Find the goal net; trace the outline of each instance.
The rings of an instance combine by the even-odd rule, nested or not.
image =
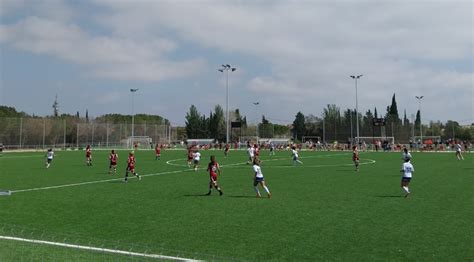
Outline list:
[[[188,147],[191,146],[199,146],[213,144],[215,140],[213,139],[187,139],[187,143]]]
[[[358,137],[359,141],[359,143],[362,143],[374,145],[378,143],[379,143],[383,144],[385,142],[389,144],[394,144],[395,142],[395,138],[393,137]],[[353,140],[356,141],[357,141],[357,137]]]
[[[127,138],[126,142],[126,146],[129,148],[133,146],[135,148],[146,149],[153,148],[152,139],[151,137],[147,136],[131,136]]]

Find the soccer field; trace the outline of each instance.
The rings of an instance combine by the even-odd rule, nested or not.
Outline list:
[[[474,162],[471,154],[465,154],[465,161],[457,161],[453,153],[412,153],[415,171],[410,187],[412,194],[406,199],[400,187],[401,153],[361,153],[361,169],[355,173],[350,152],[299,152],[304,165],[293,166],[289,151],[281,151],[270,157],[267,150],[261,152],[263,175],[273,195],[269,200],[262,189],[263,198],[257,199],[253,190],[251,166],[245,164],[247,159],[244,151],[231,151],[229,158],[224,158],[222,151],[202,151],[201,168],[196,172],[186,166],[186,151],[172,150],[162,151],[162,159],[155,161],[153,151],[136,151],[136,170],[143,177],[141,182],[132,177],[128,183],[123,183],[127,151],[119,151],[118,176],[108,174],[108,151],[95,150],[93,154],[93,167],[85,166],[84,151],[58,151],[50,169],[44,167],[45,153],[4,153],[0,158],[0,188],[13,191],[10,196],[0,196],[0,237],[14,237],[47,241],[57,243],[108,249],[115,252],[104,253],[97,250],[89,250],[4,239],[0,239],[0,261],[29,260],[33,259],[79,261],[115,261],[123,259],[148,260],[153,258],[119,254],[114,251],[130,251],[139,254],[153,254],[192,259],[226,261],[263,261],[267,260],[300,261],[340,260],[345,261],[393,260],[408,261],[474,261]],[[215,154],[223,170],[219,182],[224,192],[222,197],[214,190],[211,196],[207,196],[209,176],[205,170],[210,154]]]

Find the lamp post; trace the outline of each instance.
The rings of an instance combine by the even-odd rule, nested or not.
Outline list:
[[[130,91],[132,94],[132,122],[131,139],[131,147],[133,150],[134,140],[134,115],[135,117],[134,108],[134,94],[140,89],[130,89]]]
[[[225,72],[226,72],[226,143],[229,143],[229,133],[230,119],[228,106],[229,102],[228,82],[229,71],[232,72],[236,71],[236,68],[232,67],[228,64],[224,65],[223,63],[222,68],[218,69],[218,71],[222,73]]]
[[[350,77],[354,79],[355,80],[356,96],[356,130],[357,140],[356,138],[357,147],[359,147],[359,126],[358,109],[358,89],[357,80],[363,76],[364,75],[356,75],[358,76],[351,75]]]
[[[259,133],[259,125],[258,108],[259,102],[254,102],[253,104],[255,105],[256,117],[256,135],[257,143],[258,145]]]
[[[418,100],[419,106],[418,110],[420,115],[420,143],[421,141],[420,146],[423,147],[423,135],[422,130],[421,113],[421,101],[424,96],[416,96],[414,97]]]

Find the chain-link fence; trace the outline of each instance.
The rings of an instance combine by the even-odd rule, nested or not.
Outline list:
[[[177,128],[169,125],[150,123],[122,123],[120,124],[104,123],[73,118],[0,118],[0,143],[7,149],[45,149],[50,147],[67,149],[70,148],[81,148],[90,145],[96,148],[110,148],[108,147],[121,148],[130,147],[132,142],[138,139],[131,139],[133,125],[133,137],[146,137],[147,144],[143,143],[136,143],[141,148],[151,148],[153,144],[168,144],[177,140]]]

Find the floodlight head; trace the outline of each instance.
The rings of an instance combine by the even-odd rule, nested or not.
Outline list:
[[[218,69],[218,71],[223,72],[223,69]]]
[[[232,67],[228,64],[226,64],[227,69],[228,68],[230,68]]]
[[[363,76],[362,74],[360,75],[358,75],[357,78],[359,78]]]
[[[259,105],[259,102],[255,102],[252,104],[256,105]]]
[[[136,89],[130,89],[131,92],[135,92],[139,90],[138,88]]]
[[[357,78],[355,76],[351,75],[350,77],[354,79]]]
[[[223,64],[222,63],[222,67],[225,68],[227,66]]]
[[[232,72],[236,71],[236,68],[232,68],[231,70]]]

